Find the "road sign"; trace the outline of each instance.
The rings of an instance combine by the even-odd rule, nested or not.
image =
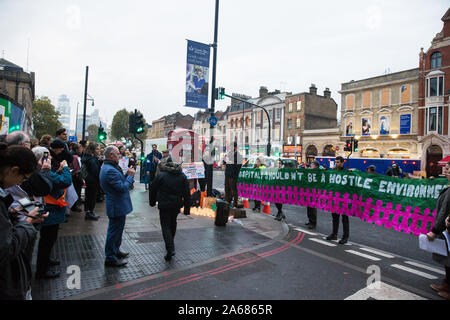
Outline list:
[[[208,119],[208,123],[209,122],[211,126],[215,126],[216,125],[218,121],[217,117],[213,116],[212,116]]]

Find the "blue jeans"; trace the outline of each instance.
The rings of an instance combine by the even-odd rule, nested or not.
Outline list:
[[[122,236],[126,220],[126,216],[119,217],[109,218],[109,222],[105,246],[105,261],[114,261],[118,259],[116,255],[119,251],[120,246],[122,241]]]

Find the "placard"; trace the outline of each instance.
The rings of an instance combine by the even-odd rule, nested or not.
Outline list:
[[[205,178],[205,174],[203,162],[191,162],[189,163],[182,163],[182,172],[186,175],[187,179],[200,179]]]

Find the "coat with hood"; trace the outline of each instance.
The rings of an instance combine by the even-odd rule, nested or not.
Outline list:
[[[155,206],[157,200],[158,204],[158,209],[165,211],[178,210],[184,206],[184,213],[188,214],[190,210],[191,200],[188,182],[185,174],[183,173],[180,165],[173,162],[166,162],[160,164],[160,171],[151,185],[149,193],[149,198],[150,206]]]
[[[97,184],[98,186],[99,182],[100,166],[98,158],[96,156],[90,155],[85,154],[82,158],[81,160],[82,166],[85,165],[87,170],[88,174],[87,178],[85,180],[86,184],[92,184],[90,185]]]

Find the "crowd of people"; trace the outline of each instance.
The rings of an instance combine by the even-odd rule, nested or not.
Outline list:
[[[38,233],[37,255],[35,277],[39,279],[59,278],[60,274],[56,267],[61,263],[52,257],[52,250],[57,240],[60,224],[67,222],[71,212],[82,212],[82,188],[85,184],[84,211],[86,220],[97,221],[100,216],[95,213],[96,202],[105,200],[107,217],[109,222],[105,244],[105,266],[121,267],[126,265],[129,253],[120,250],[127,215],[134,211],[129,191],[133,188],[137,163],[136,156],[129,153],[124,146],[111,145],[104,148],[93,142],[80,141],[79,144],[67,141],[67,131],[63,128],[56,131],[55,136],[43,135],[39,141],[30,138],[25,132],[16,131],[0,138],[0,299],[31,299],[32,258]],[[179,164],[173,161],[167,149],[160,153],[155,144],[143,163],[145,183],[149,185],[149,206],[158,206],[162,233],[166,248],[165,260],[170,261],[175,254],[174,240],[177,227],[177,217],[182,206],[186,215],[190,213],[191,195],[188,181]],[[239,172],[244,161],[235,144],[224,159],[225,179],[225,199],[232,206],[240,208],[237,184]],[[434,228],[426,235],[430,241],[443,236],[442,232],[450,228],[449,216],[450,208],[450,187],[442,189],[437,202],[437,214]],[[349,216],[332,213],[332,232],[326,240],[337,240],[340,220],[343,226],[343,234],[339,244],[346,244],[349,238]],[[433,254],[435,260],[445,265],[446,278],[442,285],[431,285],[442,296],[447,298],[450,290],[450,272],[448,260]],[[307,225],[311,229],[315,229],[317,222],[317,208],[307,207]],[[276,204],[277,213],[274,219],[280,221],[286,218],[281,204]],[[266,169],[265,157],[259,156],[253,168]],[[337,156],[334,170],[344,170],[344,158]],[[322,169],[316,160],[307,165],[311,169]],[[253,211],[260,211],[262,202],[255,200]],[[280,158],[276,165],[280,168],[290,167]],[[390,175],[399,176],[399,168],[393,166]],[[446,167],[446,177],[450,182],[450,161]],[[369,166],[367,172],[375,174],[375,167]],[[200,185],[203,191],[206,184],[204,180]]]

